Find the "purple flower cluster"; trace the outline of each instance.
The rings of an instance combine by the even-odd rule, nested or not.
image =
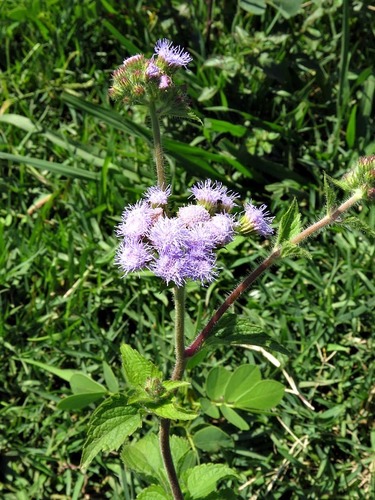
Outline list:
[[[119,99],[128,104],[147,104],[150,100],[154,100],[162,95],[171,97],[174,94],[181,98],[179,87],[174,85],[173,77],[178,69],[186,66],[193,60],[189,53],[179,46],[174,46],[172,41],[165,39],[159,39],[154,47],[154,53],[152,57],[148,59],[142,54],[137,54],[125,59],[120,67],[113,72],[113,84],[109,91],[110,96],[114,99]]]
[[[171,282],[181,287],[188,279],[199,281],[203,283],[212,281],[217,275],[215,250],[233,241],[236,230],[246,234],[257,232],[265,237],[274,232],[270,225],[273,219],[268,213],[264,204],[259,209],[250,203],[245,204],[245,210],[238,223],[230,212],[236,205],[237,194],[231,192],[220,183],[207,180],[193,186],[190,191],[195,202],[180,208],[175,217],[169,217],[165,210],[171,192],[170,187],[164,190],[155,186],[148,189],[142,200],[133,205],[126,207],[122,215],[122,220],[116,231],[118,237],[122,239],[116,255],[115,261],[125,274],[148,268],[167,283]]]
[[[116,254],[115,262],[125,274],[147,268],[168,283],[172,282],[181,287],[188,279],[197,280],[203,283],[212,281],[216,275],[215,267],[216,259],[214,251],[219,247],[231,242],[235,233],[236,221],[229,211],[223,208],[222,202],[226,195],[232,200],[230,204],[234,206],[234,199],[238,196],[228,194],[226,188],[207,180],[205,185],[201,184],[194,186],[191,190],[197,203],[180,208],[176,217],[168,217],[164,210],[170,194],[170,189],[163,190],[157,187],[152,187],[147,191],[142,200],[124,209],[121,222],[118,226],[116,233],[122,240]],[[210,212],[204,205],[208,199],[210,203]],[[203,186],[206,193],[201,196],[200,190]],[[216,203],[217,213],[213,210]]]

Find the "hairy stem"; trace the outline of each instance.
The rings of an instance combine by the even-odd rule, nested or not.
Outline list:
[[[157,183],[160,188],[165,189],[166,187],[166,183],[164,167],[164,160],[162,146],[160,128],[159,120],[155,104],[152,100],[149,104],[149,110],[151,121],[153,135],[155,160],[157,177]]]
[[[185,356],[184,333],[185,297],[185,288],[174,286],[175,317],[175,351],[176,361],[171,380],[181,380],[185,367]],[[160,423],[160,447],[163,460],[171,488],[174,500],[182,500],[183,498],[175,468],[173,462],[170,445],[170,420],[166,419],[162,419]]]
[[[185,358],[191,357],[197,353],[206,339],[212,334],[213,328],[227,310],[252,284],[255,280],[277,260],[281,255],[281,248],[276,248],[265,260],[242,281],[231,293],[217,310],[203,329],[190,345],[185,350]],[[357,192],[329,214],[317,222],[313,224],[292,239],[291,243],[297,245],[321,229],[337,220],[341,215],[361,199],[363,193]]]
[[[183,496],[181,490],[176,472],[173,462],[170,445],[170,420],[166,419],[162,419],[160,423],[159,442],[165,468],[166,469],[174,500],[183,500]]]

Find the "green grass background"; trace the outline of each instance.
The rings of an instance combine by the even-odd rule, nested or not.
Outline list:
[[[186,201],[186,190],[195,180],[211,177],[259,203],[266,202],[274,213],[282,213],[296,196],[305,225],[324,213],[323,172],[338,179],[358,156],[375,153],[374,126],[374,9],[366,2],[341,0],[317,1],[146,1],[85,0],[81,2],[55,0],[7,1],[0,3],[0,163],[1,167],[0,244],[0,394],[0,495],[6,499],[134,498],[146,483],[121,466],[118,454],[101,455],[85,474],[77,468],[92,407],[71,413],[56,408],[62,397],[71,394],[69,384],[32,363],[38,362],[59,368],[80,369],[102,383],[104,360],[121,380],[119,345],[125,341],[142,351],[169,373],[173,362],[172,327],[173,305],[170,295],[152,275],[122,277],[112,263],[117,242],[113,232],[125,205],[136,201],[144,190],[155,182],[148,122],[142,109],[125,109],[108,101],[111,72],[129,55],[141,52],[151,56],[155,40],[166,36],[189,50],[195,61],[179,76],[203,125],[171,120],[164,123],[164,145],[175,204]],[[288,394],[273,415],[241,414],[252,425],[243,433],[227,422],[211,422],[207,416],[180,432],[191,437],[199,426],[214,423],[234,437],[236,445],[213,454],[202,454],[201,460],[227,463],[242,473],[238,498],[371,498],[375,488],[374,373],[374,240],[359,232],[336,225],[305,244],[314,260],[287,260],[264,276],[232,311],[260,322],[267,332],[290,351],[290,356],[277,356],[316,410],[311,412],[296,396]],[[209,288],[188,284],[188,335],[192,335],[242,276],[266,255],[269,242],[241,240],[220,252],[221,275]],[[244,362],[257,362],[264,376],[286,382],[281,372],[256,353],[237,348],[212,351],[189,374],[194,380],[189,403],[199,398],[209,368],[218,364],[234,368]],[[355,212],[373,228],[375,211],[362,203]],[[149,421],[145,431],[157,428]]]

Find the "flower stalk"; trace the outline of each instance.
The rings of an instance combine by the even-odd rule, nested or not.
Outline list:
[[[149,111],[151,122],[153,136],[154,146],[154,152],[156,169],[157,179],[157,185],[163,190],[167,188],[166,182],[164,166],[164,161],[161,138],[159,118],[157,112],[155,103],[152,99],[149,104]]]

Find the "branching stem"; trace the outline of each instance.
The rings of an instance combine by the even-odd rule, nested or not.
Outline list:
[[[203,329],[190,345],[185,350],[185,357],[187,358],[196,354],[200,349],[205,341],[212,333],[214,327],[223,315],[234,302],[251,286],[253,282],[281,256],[281,248],[276,248],[265,260],[242,281],[231,293],[217,310]],[[363,193],[357,192],[329,214],[317,222],[308,227],[292,239],[291,243],[297,245],[321,229],[337,220],[341,215],[361,199]]]

